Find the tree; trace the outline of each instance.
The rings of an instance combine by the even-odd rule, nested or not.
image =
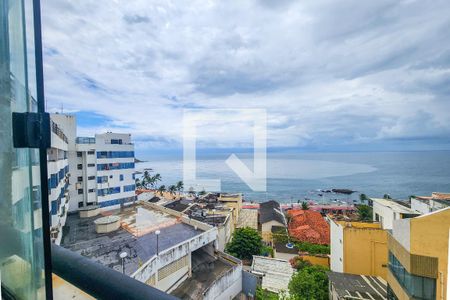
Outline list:
[[[142,189],[142,183],[138,177],[137,179],[136,177],[135,182],[136,189]]]
[[[373,210],[370,206],[366,205],[359,205],[357,206],[359,217],[359,219],[362,221],[372,221],[373,219]]]
[[[392,199],[390,195],[388,194],[384,194],[383,197],[385,199]]]
[[[327,269],[325,267],[317,265],[312,266],[307,266],[298,271],[293,275],[289,284],[289,292],[293,299],[300,300],[327,300],[329,296],[328,295],[328,278],[326,274]]]
[[[309,210],[309,206],[307,202],[303,201],[302,204],[302,210]]]
[[[247,259],[251,260],[253,255],[261,255],[263,248],[262,239],[258,232],[255,229],[248,227],[236,229],[233,234],[232,241],[226,245],[225,251],[230,254],[238,258],[243,259]]]
[[[279,298],[277,294],[275,293],[262,288],[263,287],[257,287],[256,291],[256,295],[255,299],[258,300],[278,300]]]
[[[178,181],[176,184],[176,190],[179,192],[183,191],[184,185],[183,181]]]
[[[363,202],[369,199],[368,198],[366,195],[366,194],[362,193],[359,197],[361,202]]]
[[[160,174],[158,173],[157,173],[152,177],[152,181],[153,187],[159,182],[162,181],[162,178]]]
[[[162,185],[157,189],[161,196],[163,195],[163,194],[166,190],[166,189],[165,185]]]
[[[198,193],[198,194],[202,196],[206,194],[206,192],[203,188],[203,190]]]
[[[177,189],[175,185],[170,185],[168,188],[168,192],[173,195],[174,195]]]
[[[305,260],[301,257],[300,256],[296,256],[290,260],[291,266],[297,270],[298,271],[302,270],[303,268],[308,267],[312,265],[309,261]]]

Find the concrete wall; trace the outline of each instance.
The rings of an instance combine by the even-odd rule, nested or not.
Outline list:
[[[395,239],[408,251],[410,251],[410,220],[412,219],[404,219],[402,220],[398,220],[394,221],[392,234]]]
[[[320,265],[325,267],[330,268],[330,258],[326,256],[322,256],[306,255],[302,255],[304,256],[300,256],[306,261],[308,261],[313,265]]]
[[[209,288],[204,292],[203,297],[204,300],[227,300],[232,299],[238,295],[242,290],[242,263],[235,258],[224,253],[220,253],[220,256],[224,257],[235,262],[235,266],[213,282]]]
[[[271,220],[273,221],[271,221],[261,224],[261,231],[262,237],[264,241],[270,243],[272,240],[272,231],[271,233],[272,226],[278,226],[285,227],[285,225],[277,221]]]
[[[344,265],[343,272],[347,273],[376,276],[380,276],[384,279],[386,279],[388,258],[387,241],[387,232],[381,229],[365,228],[358,228],[344,227],[344,254],[343,261]]]
[[[423,214],[429,213],[431,210],[430,206],[428,204],[413,197],[412,199],[411,197],[411,209],[415,210]]]
[[[337,272],[344,272],[343,262],[344,258],[343,243],[343,227],[339,224],[330,219],[329,218],[330,228],[331,242],[330,246],[331,250],[330,267],[332,271]]]
[[[394,211],[390,208],[380,204],[375,201],[373,203],[373,220],[376,221],[376,214],[380,216],[380,220],[379,220],[381,224],[383,229],[392,229],[393,225],[393,221],[396,219],[400,219],[400,216],[396,216]]]
[[[449,243],[450,213],[450,208],[446,209],[411,219],[410,222],[411,225],[410,230],[411,239],[410,244],[410,250],[411,254],[419,255],[438,258],[438,277],[436,280],[436,299],[445,299],[445,298],[450,287],[447,286],[448,271],[449,257],[448,259]]]

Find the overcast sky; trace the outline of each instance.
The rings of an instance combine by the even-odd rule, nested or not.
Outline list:
[[[316,149],[450,149],[450,1],[383,1],[289,1],[285,0],[225,1],[175,1],[43,0],[43,17],[46,93],[48,110],[77,113],[80,135],[92,135],[96,132],[113,131],[133,133],[138,151],[155,151],[163,149],[176,149],[182,146],[183,110],[195,109],[197,116],[217,116],[217,122],[204,121],[198,131],[200,147],[250,147],[252,143],[252,118],[250,109],[266,109],[268,144],[269,148]],[[233,109],[227,113],[219,109]]]

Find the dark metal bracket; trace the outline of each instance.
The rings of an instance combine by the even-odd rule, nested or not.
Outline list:
[[[38,113],[30,112],[18,113],[14,112],[12,117],[13,143],[15,148],[42,148],[40,149],[50,148],[51,141],[50,140],[51,136],[50,127],[50,117],[48,113]]]

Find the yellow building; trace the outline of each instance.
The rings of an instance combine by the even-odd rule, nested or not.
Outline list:
[[[388,260],[387,241],[387,232],[381,228],[381,224],[377,223],[351,222],[334,220],[332,217],[327,217],[330,224],[331,244],[331,251],[330,266],[332,271],[336,272],[374,276],[379,276],[386,280],[387,274],[387,264]]]
[[[445,209],[410,219],[400,220],[394,222],[392,233],[388,235],[389,267],[387,279],[388,285],[388,299],[398,299],[402,300],[407,299],[450,299],[450,282],[448,276],[450,213],[450,207]]]
[[[240,193],[233,194],[227,193],[221,193],[217,199],[218,201],[223,203],[224,204],[228,207],[233,209],[233,225],[236,226],[237,222],[238,222],[240,210],[242,209],[242,194]]]

